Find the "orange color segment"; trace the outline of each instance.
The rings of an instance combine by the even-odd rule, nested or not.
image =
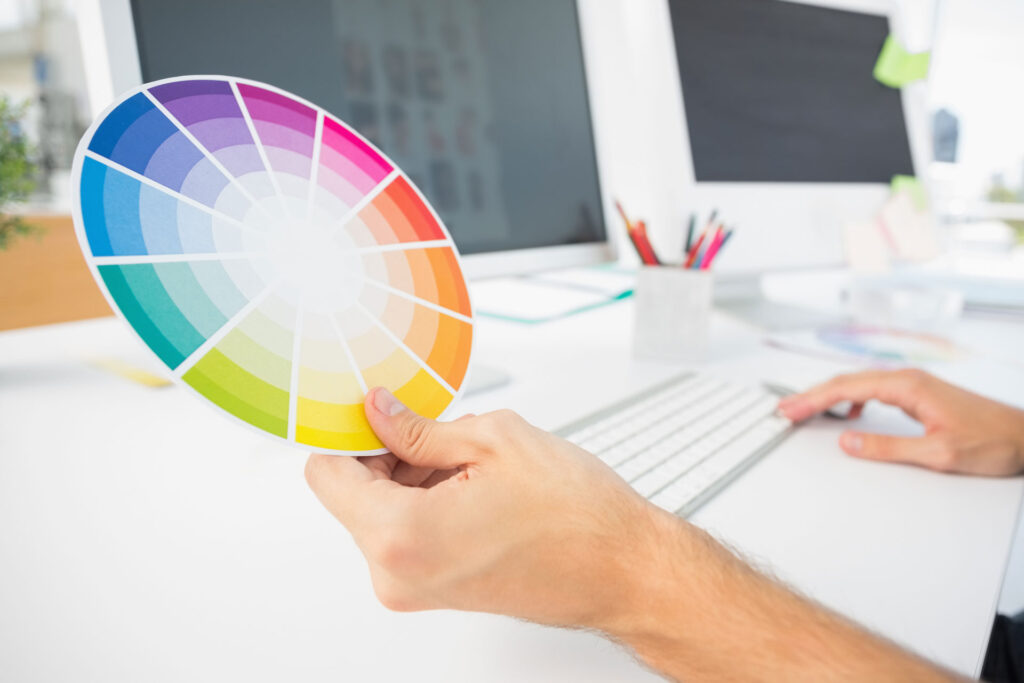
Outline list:
[[[438,222],[406,179],[400,176],[393,181],[373,202],[363,213],[362,218],[377,233],[382,222],[388,226],[398,242],[408,242],[446,239],[444,233]],[[388,233],[382,230],[383,236]]]
[[[457,389],[463,382],[469,361],[472,342],[472,326],[465,322],[441,314],[439,329],[434,347],[426,362],[432,368],[451,386]]]
[[[439,224],[420,197],[404,177],[400,177],[388,188],[387,193],[400,209],[412,226],[417,237],[421,241],[446,239]]]
[[[471,311],[468,293],[465,283],[460,274],[460,270],[453,250],[449,248],[435,248],[426,251],[437,284],[439,305],[467,316],[471,315]]]

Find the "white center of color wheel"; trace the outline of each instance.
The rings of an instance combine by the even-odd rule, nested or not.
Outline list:
[[[342,311],[351,307],[359,297],[363,278],[363,267],[359,256],[349,238],[335,226],[326,226],[322,224],[295,222],[287,225],[278,234],[270,250],[271,259],[286,288],[295,291],[301,297],[304,308],[324,312]]]

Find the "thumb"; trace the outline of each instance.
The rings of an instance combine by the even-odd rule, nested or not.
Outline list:
[[[842,433],[839,443],[845,452],[852,456],[872,460],[912,464],[937,469],[943,465],[943,456],[946,450],[943,442],[933,436],[915,437],[897,437],[850,431]]]
[[[379,387],[369,392],[365,399],[364,409],[369,424],[378,437],[391,452],[400,459],[414,466],[438,469],[453,469],[465,463],[458,455],[463,450],[450,432],[450,426],[421,416],[408,408],[386,389]]]

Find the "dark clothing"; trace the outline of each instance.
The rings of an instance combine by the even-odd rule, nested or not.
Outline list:
[[[1000,614],[996,616],[981,674],[982,679],[990,683],[1024,683],[1024,611],[1013,617],[1009,617]]]

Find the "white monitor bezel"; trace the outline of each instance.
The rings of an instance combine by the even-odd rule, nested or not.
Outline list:
[[[616,232],[613,228],[614,200],[608,189],[605,172],[609,167],[609,155],[602,141],[610,138],[610,132],[602,127],[600,107],[595,94],[595,82],[601,77],[596,74],[591,55],[603,49],[596,25],[596,14],[607,0],[576,0],[583,48],[583,57],[597,165],[598,182],[605,222],[605,238],[601,241],[588,243],[477,253],[462,256],[464,270],[468,278],[475,279],[597,264],[616,260]],[[92,115],[97,117],[118,95],[142,84],[141,68],[130,0],[83,0],[77,11],[83,49],[83,58]]]

